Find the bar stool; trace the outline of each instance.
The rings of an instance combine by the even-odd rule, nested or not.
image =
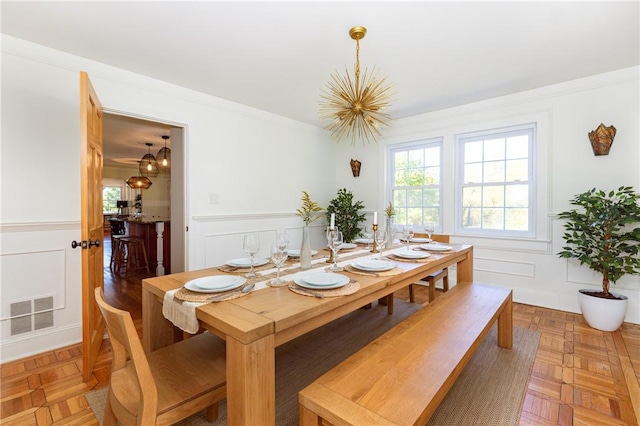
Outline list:
[[[111,234],[111,251],[110,264],[110,268],[114,273],[118,273],[120,264],[119,260],[123,256],[121,252],[120,240],[127,237],[126,235],[115,235]]]
[[[144,241],[142,238],[129,236],[123,236],[118,239],[118,252],[115,261],[115,269],[118,274],[125,268],[125,278],[127,278],[131,272],[144,269],[150,275],[150,270]]]

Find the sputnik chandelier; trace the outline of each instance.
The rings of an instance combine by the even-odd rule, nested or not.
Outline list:
[[[331,80],[326,85],[327,91],[323,90],[321,95],[320,108],[321,118],[329,122],[325,128],[331,131],[332,136],[339,142],[344,139],[350,139],[353,146],[359,139],[363,143],[372,141],[377,142],[377,137],[381,135],[381,127],[389,127],[390,116],[384,112],[389,105],[392,86],[386,83],[386,76],[382,78],[377,78],[375,67],[370,74],[366,68],[361,79],[359,58],[360,42],[367,33],[366,27],[352,27],[349,33],[350,37],[356,41],[356,53],[355,76],[354,80],[345,68],[345,76],[341,76],[336,72],[331,74]]]

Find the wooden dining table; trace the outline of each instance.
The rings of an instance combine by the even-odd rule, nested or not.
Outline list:
[[[227,425],[275,425],[275,348],[348,313],[381,299],[443,268],[456,266],[456,282],[473,282],[473,246],[450,244],[452,250],[440,253],[433,253],[425,263],[397,261],[398,274],[389,276],[380,276],[341,272],[358,281],[360,287],[357,292],[344,296],[319,298],[298,294],[285,287],[268,287],[256,290],[245,296],[221,302],[204,304],[196,307],[196,315],[202,327],[226,340],[227,380]],[[150,352],[170,344],[182,335],[161,313],[165,292],[181,287],[190,280],[206,276],[225,274],[217,268],[204,269],[145,279],[142,286],[143,318],[143,344],[145,351]],[[324,268],[328,265],[322,261],[311,266]]]

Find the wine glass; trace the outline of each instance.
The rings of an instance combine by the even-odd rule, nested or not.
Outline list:
[[[428,236],[429,242],[432,242],[431,236],[435,231],[435,223],[431,221],[425,223],[425,232],[426,232]]]
[[[414,231],[412,227],[405,227],[403,230],[403,238],[405,239],[407,246],[407,251],[411,250],[410,249],[410,242],[414,235]]]
[[[286,251],[288,247],[289,243],[289,237],[287,233],[277,233],[276,236],[275,243],[281,250]]]
[[[280,277],[280,269],[288,257],[286,245],[284,248],[276,242],[271,246],[270,255],[271,253],[271,259],[277,268],[277,274],[276,278],[270,281],[271,284],[280,284],[284,282]]]
[[[327,233],[327,237],[329,245],[333,253],[334,263],[329,269],[334,272],[342,271],[343,269],[342,267],[338,266],[337,261],[338,252],[343,243],[343,237],[342,232],[336,229],[330,230]]]
[[[244,276],[249,277],[253,277],[258,276],[254,270],[254,255],[259,252],[260,248],[260,243],[259,238],[256,234],[252,234],[248,234],[244,236],[243,248],[246,253],[250,255],[250,260],[251,268],[249,272]]]
[[[380,260],[382,260],[383,244],[385,243],[386,239],[386,231],[384,230],[377,230],[374,237],[375,241],[380,253]]]
[[[371,248],[371,243],[373,239],[373,226],[371,225],[366,225],[364,229],[364,236],[367,241],[367,249],[370,250]]]

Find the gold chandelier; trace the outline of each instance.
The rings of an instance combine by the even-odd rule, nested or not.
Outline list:
[[[351,140],[352,145],[355,145],[357,139],[368,142],[377,141],[377,137],[381,135],[380,128],[389,126],[390,116],[384,112],[389,105],[392,86],[386,83],[386,76],[380,79],[376,77],[375,67],[370,74],[366,68],[361,80],[359,59],[360,41],[367,33],[366,27],[352,27],[349,33],[350,37],[356,41],[356,53],[355,76],[353,80],[345,68],[345,77],[341,76],[336,73],[331,74],[332,80],[326,84],[327,91],[322,90],[320,106],[321,119],[329,121],[325,128],[331,131],[332,136],[336,138],[338,142],[346,138]]]

